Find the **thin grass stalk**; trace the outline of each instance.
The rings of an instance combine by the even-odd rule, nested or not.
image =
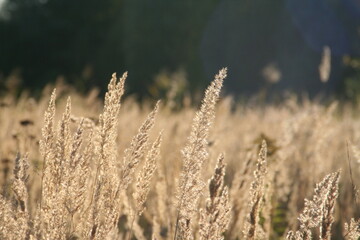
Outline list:
[[[254,171],[255,180],[251,183],[250,196],[251,199],[249,205],[249,212],[247,218],[247,222],[245,223],[244,234],[244,238],[248,240],[253,240],[261,238],[259,229],[259,215],[263,200],[265,192],[265,177],[267,173],[267,145],[265,140],[263,140],[259,154],[255,172]]]
[[[190,136],[186,145],[182,152],[183,158],[183,167],[180,178],[180,183],[177,196],[178,204],[176,221],[174,233],[174,240],[178,238],[187,239],[191,239],[192,230],[191,225],[191,220],[196,210],[197,201],[204,186],[205,185],[201,179],[200,174],[202,166],[208,155],[207,148],[207,140],[212,123],[215,116],[215,109],[216,103],[219,97],[224,78],[225,78],[228,70],[224,67],[215,77],[215,79],[206,90],[200,109],[193,120]],[[182,236],[177,236],[180,231]]]

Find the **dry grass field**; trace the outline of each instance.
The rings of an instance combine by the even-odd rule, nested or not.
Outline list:
[[[334,103],[327,105],[291,97],[281,104],[240,104],[233,106],[230,98],[221,96],[220,92],[227,69],[222,69],[211,83],[205,92],[202,103],[197,108],[186,106],[178,111],[172,111],[165,102],[150,102],[140,105],[130,97],[123,100],[126,73],[119,79],[113,74],[104,102],[99,99],[95,90],[83,97],[70,88],[62,86],[50,87],[43,90],[43,96],[38,100],[31,99],[24,93],[18,99],[10,94],[0,98],[0,239],[155,239],[160,240],[215,239],[358,239],[360,235],[359,206],[356,187],[360,184],[360,120],[357,107]]]

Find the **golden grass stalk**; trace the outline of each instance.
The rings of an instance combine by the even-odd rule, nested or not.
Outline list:
[[[92,141],[92,132],[90,133],[89,140],[84,150],[82,152],[81,150],[83,143],[83,123],[82,119],[73,137],[72,143],[70,149],[70,153],[69,157],[66,162],[66,167],[68,170],[64,172],[66,174],[64,183],[63,183],[65,194],[64,204],[69,216],[70,220],[70,225],[67,236],[72,236],[76,230],[77,227],[74,223],[74,214],[80,211],[85,202],[87,195],[89,176],[90,178],[90,165],[93,155],[93,151],[94,145]]]
[[[340,169],[339,171],[326,175],[322,181],[316,185],[314,192],[315,192],[312,200],[305,199],[305,206],[303,211],[300,215],[299,219],[300,223],[300,230],[295,232],[290,231],[287,235],[287,239],[291,240],[295,240],[302,239],[308,240],[312,239],[312,229],[320,226],[320,239],[324,240],[330,239],[331,232],[331,226],[334,220],[332,216],[334,210],[335,202],[337,198],[338,194],[338,183],[340,175]]]
[[[44,115],[44,122],[42,130],[42,138],[40,141],[40,152],[43,157],[42,178],[41,185],[42,183],[41,190],[41,196],[40,207],[41,209],[44,200],[50,193],[50,186],[44,184],[47,170],[48,166],[48,162],[55,158],[55,154],[54,150],[55,146],[55,132],[54,128],[55,108],[56,90],[54,89],[50,98],[49,104],[47,109]]]
[[[63,186],[63,178],[64,170],[70,171],[65,168],[65,162],[68,156],[69,144],[69,129],[71,109],[71,103],[69,98],[67,102],[65,112],[61,120],[57,132],[54,128],[55,106],[55,89],[51,96],[48,109],[45,114],[45,125],[43,129],[43,137],[40,143],[42,147],[43,163],[42,186],[42,192],[41,194],[39,226],[40,237],[46,239],[65,239],[67,231],[67,216],[64,204],[65,193]]]
[[[199,231],[200,235],[200,240],[219,240],[223,239],[222,234],[227,230],[230,220],[230,216],[231,210],[228,193],[228,188],[224,185],[225,167],[224,160],[224,156],[225,155],[221,154],[218,159],[214,174],[209,181],[209,196],[206,201],[206,205],[205,209],[200,209],[200,219],[199,223],[200,227]]]
[[[331,236],[331,227],[334,221],[333,213],[334,211],[336,200],[338,196],[338,186],[340,175],[340,170],[332,174],[332,178],[328,188],[327,194],[323,197],[325,198],[322,207],[322,213],[320,229],[320,239],[325,240],[329,240]]]
[[[13,209],[10,202],[1,195],[0,196],[0,222],[3,224],[0,224],[0,239],[17,239],[17,235],[15,234],[17,230],[19,227],[16,217],[16,213]]]
[[[135,191],[133,195],[135,202],[135,213],[133,217],[130,229],[129,238],[127,239],[131,239],[133,229],[133,225],[137,215],[140,217],[146,207],[144,205],[150,190],[150,184],[156,169],[156,162],[159,156],[160,152],[160,147],[162,139],[162,134],[161,132],[152,145],[146,157],[145,163],[139,174],[137,179]]]
[[[29,167],[27,154],[22,158],[18,152],[15,161],[14,174],[14,178],[12,186],[12,189],[14,193],[15,199],[14,203],[6,199],[1,195],[0,196],[0,239],[8,239],[12,240],[23,239],[29,239],[31,235],[31,225],[29,209],[28,205],[29,197],[28,190],[26,185],[28,180],[28,174],[27,172]]]
[[[139,174],[137,179],[135,192],[133,195],[136,205],[136,210],[138,215],[140,216],[144,210],[145,207],[144,204],[146,200],[148,194],[150,190],[150,184],[156,169],[156,164],[158,157],[159,159],[160,151],[160,147],[162,139],[162,133],[159,134],[159,135],[152,145],[150,150],[149,151],[145,160],[145,163]]]
[[[149,133],[153,126],[155,122],[155,118],[158,111],[160,102],[158,101],[155,106],[152,112],[148,115],[146,119],[139,129],[137,134],[133,138],[131,142],[130,147],[125,150],[125,154],[121,170],[121,178],[119,186],[117,191],[126,190],[132,179],[132,176],[140,160],[144,153],[149,137]]]
[[[246,220],[243,233],[244,233],[244,238],[249,240],[253,240],[261,238],[261,232],[259,228],[259,215],[263,200],[265,191],[264,192],[265,184],[265,177],[267,173],[267,146],[265,141],[263,139],[255,171],[254,172],[255,180],[251,183],[250,194],[249,212],[247,216],[247,220]]]
[[[344,239],[349,240],[358,240],[360,236],[360,222],[358,219],[356,222],[354,218],[351,218],[350,223],[345,223],[344,228],[345,228],[345,232]]]
[[[13,190],[15,194],[17,202],[18,202],[18,206],[22,212],[26,213],[28,216],[28,193],[26,185],[28,178],[29,177],[27,172],[29,167],[28,160],[28,156],[26,155],[22,158],[19,153],[18,153],[15,160],[14,175]]]
[[[227,73],[227,69],[223,68],[215,77],[215,79],[207,89],[199,111],[197,112],[192,124],[190,136],[186,145],[182,151],[183,159],[183,167],[180,178],[180,183],[177,196],[178,203],[176,224],[174,234],[174,240],[179,239],[192,239],[192,227],[191,227],[193,215],[197,210],[197,203],[204,185],[204,184],[200,177],[200,173],[203,163],[208,158],[207,145],[207,139],[209,134],[209,130],[215,116],[215,106],[219,96],[223,81]]]
[[[95,153],[96,168],[95,181],[93,185],[93,191],[91,195],[91,202],[89,208],[87,224],[82,228],[84,237],[92,239],[104,239],[115,226],[120,213],[117,211],[115,198],[116,192],[116,188],[113,186],[118,186],[119,180],[117,170],[117,165],[116,161],[117,157],[116,145],[118,118],[120,107],[120,101],[124,91],[124,85],[127,75],[126,71],[118,81],[115,73],[113,74],[109,84],[108,85],[108,91],[105,96],[104,108],[102,113],[99,118],[99,128],[97,134],[98,144],[94,149]]]
[[[15,194],[16,200],[16,207],[14,211],[16,213],[11,217],[14,219],[2,219],[5,221],[1,221],[5,226],[8,220],[10,224],[16,221],[16,225],[14,227],[13,232],[9,232],[7,237],[2,239],[14,238],[15,235],[19,239],[26,239],[30,237],[30,217],[28,205],[29,196],[28,195],[28,191],[26,185],[28,178],[27,171],[29,167],[28,160],[28,156],[20,157],[20,154],[18,153],[15,160],[14,175],[13,190]]]
[[[54,164],[54,168],[50,168],[53,170],[52,174],[55,179],[56,183],[56,193],[60,190],[61,185],[68,176],[67,172],[70,171],[67,165],[70,153],[71,139],[70,129],[71,107],[71,100],[69,96],[66,104],[65,111],[59,124],[57,137],[56,144],[56,151]]]

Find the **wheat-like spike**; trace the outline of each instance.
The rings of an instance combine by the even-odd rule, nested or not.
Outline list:
[[[222,87],[223,81],[227,73],[227,69],[223,68],[215,77],[215,79],[206,90],[200,109],[196,114],[192,124],[190,135],[187,143],[185,147],[182,151],[183,159],[183,167],[180,178],[180,183],[177,196],[178,202],[178,212],[176,222],[174,240],[178,239],[191,239],[191,222],[194,214],[197,210],[197,203],[201,192],[205,184],[201,181],[200,173],[203,163],[208,158],[207,144],[210,127],[215,116],[215,107]],[[179,236],[177,235],[179,230]]]
[[[60,190],[59,188],[63,182],[63,177],[67,178],[67,172],[70,171],[67,167],[66,164],[67,159],[69,159],[69,152],[71,144],[70,124],[71,116],[71,99],[72,98],[68,97],[64,113],[60,122],[58,129],[58,135],[56,143],[56,154],[54,163],[52,175],[55,179],[57,185],[56,192]]]
[[[97,163],[95,177],[95,181],[93,185],[92,199],[89,208],[87,223],[83,230],[85,237],[93,239],[104,239],[115,226],[119,213],[116,207],[116,203],[114,198],[116,187],[119,183],[119,180],[117,174],[117,165],[116,161],[117,157],[116,145],[118,118],[120,107],[120,101],[124,91],[124,85],[127,75],[126,71],[118,81],[115,73],[113,74],[109,84],[108,85],[108,91],[105,96],[104,109],[99,118],[99,125],[97,137],[99,142],[97,147],[94,148]]]
[[[116,144],[118,117],[119,112],[120,108],[120,101],[122,96],[124,92],[124,83],[127,76],[126,71],[117,83],[116,73],[114,73],[110,82],[108,85],[108,91],[105,96],[105,100],[103,113],[99,117],[100,132],[99,165],[99,174],[101,177],[108,174],[110,169],[115,166],[111,165],[115,163],[116,155]]]
[[[358,240],[360,236],[360,220],[355,221],[355,219],[353,218],[351,218],[350,223],[351,224],[345,223],[344,228],[345,228],[345,232],[344,239],[349,240]]]
[[[89,140],[79,160],[80,167],[77,169],[81,172],[77,178],[74,185],[79,193],[73,202],[74,210],[79,206],[80,216],[80,220],[78,225],[74,227],[75,231],[85,238],[88,237],[94,222],[92,217],[94,217],[93,211],[95,208],[95,206],[88,203],[88,201],[92,201],[95,194],[92,194],[90,200],[88,195],[89,187],[91,187],[91,170],[90,165],[93,161],[95,157],[94,153],[95,151],[96,145],[94,142],[94,130],[93,128],[89,134]]]
[[[305,199],[305,205],[304,209],[298,218],[300,222],[300,230],[295,233],[291,232],[288,233],[288,239],[299,239],[296,237],[301,237],[301,239],[309,240],[312,239],[312,234],[311,229],[315,228],[320,226],[320,239],[329,239],[330,235],[330,231],[333,220],[332,214],[334,209],[335,201],[337,197],[338,193],[338,183],[340,174],[340,170],[336,172],[326,175],[321,182],[316,185],[314,192],[315,193],[312,200]]]
[[[53,147],[54,159],[47,159],[45,168],[43,172],[43,177],[42,182],[43,186],[42,197],[43,198],[41,210],[41,216],[40,220],[42,221],[41,225],[42,237],[52,239],[65,239],[67,230],[67,212],[64,205],[65,195],[64,183],[68,174],[67,172],[71,170],[66,167],[66,162],[69,155],[70,137],[70,126],[71,102],[70,98],[68,98],[65,111],[59,124],[58,130],[55,136]],[[51,104],[49,106],[50,109]]]
[[[28,176],[27,171],[29,167],[28,161],[28,157],[27,153],[24,157],[20,157],[20,154],[18,153],[15,160],[14,175],[15,179],[13,183],[13,190],[16,196],[21,211],[24,212],[28,213],[28,193],[26,185],[27,179],[28,181]]]
[[[224,186],[225,167],[224,160],[224,156],[225,155],[221,154],[218,159],[214,174],[209,181],[209,196],[206,201],[206,205],[205,209],[200,209],[200,227],[199,231],[201,240],[219,240],[224,239],[222,235],[227,229],[228,225],[230,221],[230,213],[231,209],[228,197],[228,190],[226,186]]]
[[[47,168],[46,167],[46,160],[51,159],[54,157],[53,148],[55,136],[54,124],[55,112],[56,89],[54,89],[51,95],[48,107],[44,115],[44,122],[42,130],[42,138],[40,141],[40,151],[44,159],[44,164],[43,169]]]
[[[289,240],[301,240],[308,239],[310,238],[306,238],[303,233],[299,231],[293,232],[294,231],[289,231],[286,236],[286,239]]]
[[[53,160],[56,154],[54,150],[55,144],[55,138],[56,134],[54,128],[55,109],[56,89],[54,89],[50,98],[49,104],[47,109],[44,115],[44,125],[42,129],[42,138],[40,141],[40,151],[42,155],[43,159],[42,176],[42,192],[41,196],[40,207],[41,207],[44,200],[50,192],[48,185],[44,182],[45,174],[47,170],[48,161]]]
[[[50,98],[48,108],[45,113],[44,122],[44,126],[42,129],[42,138],[40,141],[40,148],[43,158],[43,163],[41,185],[41,196],[39,214],[39,230],[41,238],[51,238],[55,237],[61,239],[61,230],[65,226],[57,222],[53,219],[61,215],[61,211],[59,211],[59,198],[56,194],[59,192],[55,189],[59,184],[58,177],[59,177],[55,162],[55,158],[57,157],[56,138],[56,133],[54,125],[55,111],[55,106],[56,90],[54,89]]]
[[[79,125],[73,137],[72,144],[70,150],[70,155],[67,161],[66,166],[70,171],[67,172],[66,180],[64,183],[64,190],[66,191],[64,203],[70,217],[70,228],[67,235],[70,236],[76,227],[73,223],[73,218],[75,213],[79,211],[80,208],[85,201],[85,196],[87,188],[87,182],[89,175],[89,167],[92,150],[93,146],[92,139],[92,134],[90,134],[89,141],[84,151],[85,152],[80,152],[83,140],[83,121],[81,120]]]
[[[325,240],[329,240],[331,236],[331,227],[334,221],[333,213],[337,197],[338,197],[338,186],[340,175],[340,170],[330,175],[332,176],[331,177],[331,181],[329,185],[327,195],[326,193],[326,198],[323,204],[323,208],[321,221],[320,230],[320,239]]]
[[[137,216],[141,216],[145,208],[144,204],[146,200],[148,194],[150,190],[150,184],[154,173],[156,169],[156,161],[159,156],[160,152],[160,147],[162,139],[162,134],[161,131],[159,135],[152,145],[147,155],[144,166],[141,170],[137,179],[135,191],[133,195],[135,202],[135,206],[136,212],[133,217],[130,231],[129,235],[129,239],[131,239],[132,232],[133,230],[134,222]]]
[[[121,179],[120,184],[118,187],[118,192],[121,190],[127,189],[127,188],[131,181],[133,172],[139,163],[141,157],[143,156],[145,148],[149,138],[149,133],[154,125],[156,116],[159,108],[160,101],[158,101],[155,106],[152,112],[148,115],[146,119],[139,129],[137,134],[133,138],[131,142],[130,147],[125,150],[125,154],[121,171]]]
[[[6,199],[0,194],[0,239],[7,239],[11,240],[24,239],[29,239],[31,236],[31,225],[28,204],[29,199],[26,184],[28,177],[27,171],[29,167],[27,154],[22,158],[18,152],[15,160],[14,175],[14,179],[13,183],[12,188],[14,192],[16,200],[16,205]]]
[[[116,193],[115,198],[118,202],[120,200],[119,195],[120,192],[126,190],[131,181],[135,169],[139,163],[141,157],[142,157],[149,138],[149,133],[153,126],[154,126],[156,114],[157,114],[160,102],[158,101],[155,106],[152,112],[148,116],[138,131],[138,132],[133,138],[131,142],[130,147],[125,150],[124,160],[121,171],[121,178]],[[137,201],[136,205],[137,213],[133,217],[130,232],[128,235],[129,239],[132,234],[135,219],[137,214],[141,214],[143,210],[143,204],[146,199],[147,193],[145,194],[146,189],[138,189],[142,187],[149,188],[146,186],[140,186],[140,184],[145,184],[146,179],[142,179],[143,183],[137,183],[138,185],[137,192],[135,196]],[[150,180],[154,170],[156,169],[151,169],[150,175],[146,176]],[[152,168],[156,167],[153,163],[149,162],[148,167]],[[141,172],[142,178],[147,172]],[[154,149],[154,151],[159,151],[159,149]],[[116,206],[120,206],[119,202]],[[142,190],[142,193],[138,192]],[[155,154],[157,153],[153,152]]]
[[[28,177],[27,171],[29,167],[28,161],[28,157],[27,153],[24,157],[20,157],[20,154],[18,153],[15,160],[14,176],[15,178],[13,184],[13,190],[15,194],[17,202],[16,217],[17,226],[16,230],[13,234],[20,239],[24,239],[29,238],[30,234],[30,218],[28,206],[28,202],[29,198],[27,189],[26,184]]]
[[[265,140],[263,140],[262,145],[260,150],[256,169],[254,172],[255,180],[252,182],[250,190],[250,198],[251,198],[249,206],[249,212],[247,218],[247,222],[245,223],[244,234],[245,239],[251,240],[258,239],[260,234],[259,233],[259,214],[263,199],[264,195],[264,190],[265,184],[264,180],[267,172],[267,146]]]
[[[178,222],[179,232],[179,236],[177,236],[177,239],[183,239],[190,240],[194,239],[192,231],[191,223],[191,219],[185,218],[180,218]]]
[[[16,214],[13,210],[10,202],[8,201],[0,194],[0,223],[1,221],[0,228],[0,239],[7,239],[16,240],[16,235],[14,234],[18,231],[19,227],[18,223],[16,219]]]
[[[162,133],[159,134],[159,135],[152,145],[151,148],[148,153],[142,170],[141,170],[137,179],[136,186],[136,190],[133,196],[134,196],[136,207],[137,214],[140,216],[144,210],[144,204],[146,200],[148,194],[150,190],[150,184],[154,173],[156,169],[156,164],[158,157],[159,159],[160,151],[160,147],[162,139]]]

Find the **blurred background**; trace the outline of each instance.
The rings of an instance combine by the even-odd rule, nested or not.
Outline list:
[[[80,91],[86,91],[96,86],[104,90],[112,73],[129,71],[129,78],[127,82],[127,93],[137,95],[140,99],[146,97],[161,98],[167,95],[193,95],[206,86],[220,68],[227,66],[229,70],[229,76],[225,84],[225,91],[230,94],[241,97],[265,92],[267,96],[278,96],[287,90],[300,94],[307,92],[310,96],[327,95],[354,100],[360,95],[360,0],[184,0],[85,0],[0,0],[0,88],[3,93],[10,88],[29,89],[36,95],[48,82],[63,81],[75,86]]]

